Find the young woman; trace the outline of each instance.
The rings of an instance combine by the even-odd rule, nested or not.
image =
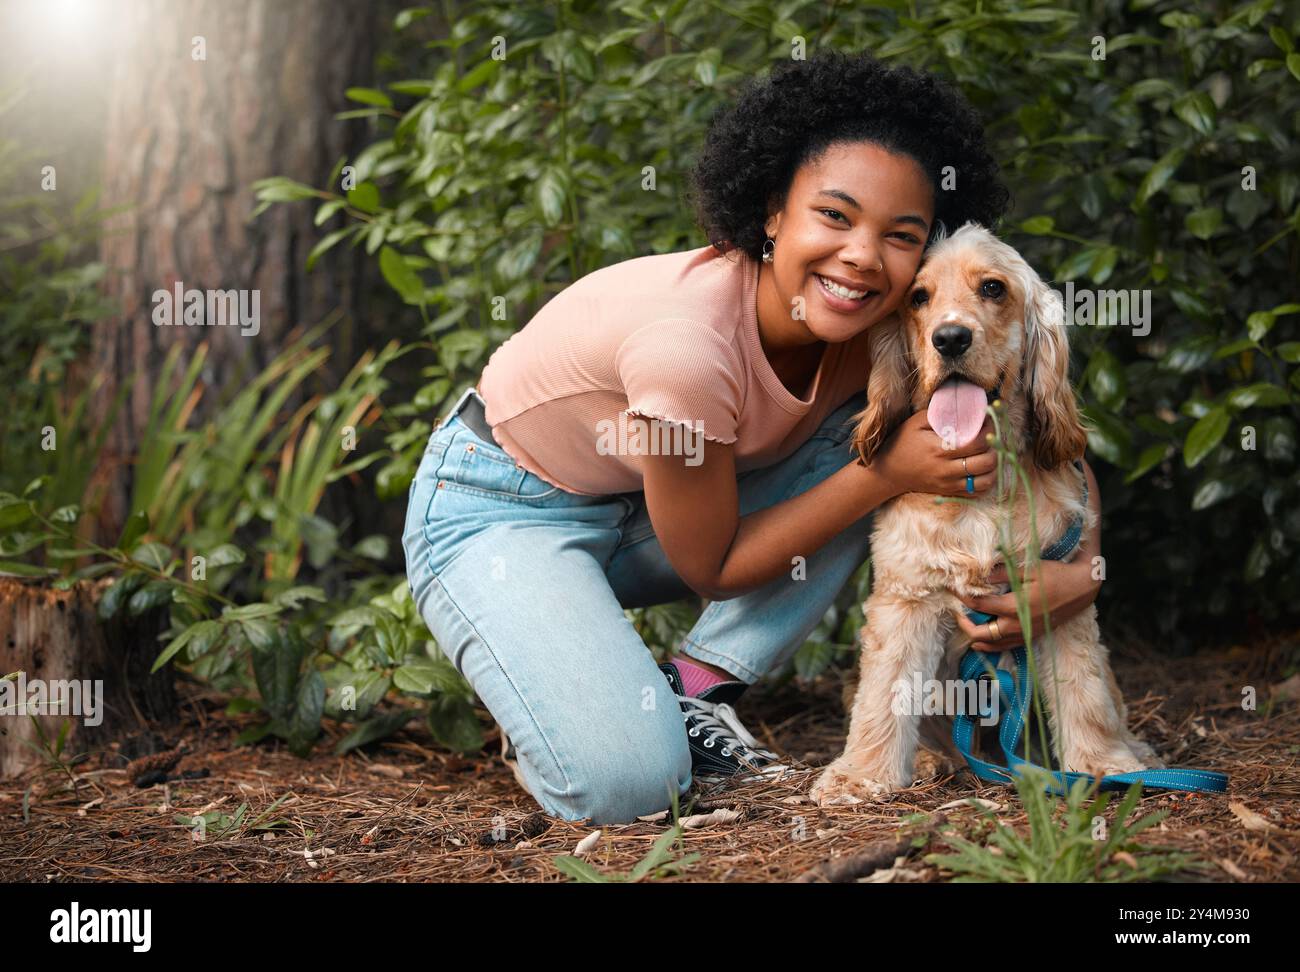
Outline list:
[[[404,542],[412,593],[435,639],[503,728],[503,750],[522,785],[555,817],[619,824],[666,808],[697,777],[781,773],[786,767],[748,733],[731,706],[745,688],[796,652],[868,553],[869,513],[902,491],[965,496],[967,469],[980,495],[994,483],[995,457],[981,436],[968,448],[947,451],[921,411],[901,426],[869,468],[857,463],[847,440],[866,398],[869,329],[897,309],[939,224],[954,229],[970,219],[994,227],[1009,202],[974,112],[957,92],[934,77],[860,56],[831,53],[779,66],[713,120],[693,176],[692,201],[710,246],[632,259],[589,273],[555,297],[493,354],[480,378],[434,430],[411,490]],[[657,666],[623,610],[688,597],[693,591],[711,601],[671,662]],[[1049,584],[1048,603],[1081,611],[1097,592]],[[1020,632],[1013,606],[994,601],[999,619],[1001,630]]]

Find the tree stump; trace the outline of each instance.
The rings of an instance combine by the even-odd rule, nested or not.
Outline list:
[[[0,691],[0,778],[12,777],[42,758],[21,740],[40,745],[34,718],[51,741],[57,738],[65,719],[72,722],[64,747],[64,756],[101,749],[129,734],[146,732],[179,721],[172,666],[168,665],[152,676],[149,670],[162,647],[157,637],[167,626],[168,611],[165,606],[133,618],[122,613],[106,623],[97,616],[97,602],[110,580],[83,581],[64,591],[43,582],[0,576],[0,677],[22,670],[24,680],[11,679]],[[78,714],[62,714],[63,705],[55,705],[56,682],[77,682],[92,692],[82,697]],[[24,714],[21,703],[32,700],[39,685],[48,691],[43,714]],[[16,702],[20,711],[9,711]],[[67,695],[75,703],[76,692]]]

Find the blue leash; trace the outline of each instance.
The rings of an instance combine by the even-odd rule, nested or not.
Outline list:
[[[970,752],[976,733],[975,717],[965,713],[954,715],[953,740],[974,775],[985,781],[1003,784],[1012,783],[1025,767],[1043,770],[1055,781],[1046,788],[1051,792],[1063,795],[1076,780],[1085,780],[1091,785],[1095,778],[1085,773],[1051,770],[1036,765],[1017,755],[1031,694],[1027,649],[1022,645],[1012,650],[1015,663],[1015,673],[999,669],[991,673],[997,682],[1003,714],[999,722],[998,738],[1008,765],[1004,766],[979,759]],[[1146,788],[1202,792],[1226,792],[1228,777],[1218,772],[1176,768],[1146,770],[1100,777],[1100,790],[1124,789],[1136,782]],[[1059,540],[1041,553],[1041,560],[1061,560],[1077,547],[1082,537],[1083,520],[1079,516]],[[968,649],[960,664],[960,679],[972,682],[990,673],[984,653]],[[992,619],[992,615],[969,609],[966,614],[974,624],[983,624]],[[980,706],[979,717],[992,716],[992,707]],[[1086,505],[1089,498],[1085,476],[1083,500]],[[1076,461],[1075,466],[1083,471],[1081,462]]]

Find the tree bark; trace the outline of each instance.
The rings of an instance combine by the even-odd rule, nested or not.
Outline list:
[[[22,670],[24,681],[10,680],[8,695],[0,691],[0,778],[16,775],[42,758],[22,741],[39,745],[40,738],[32,719],[38,720],[48,740],[57,740],[64,720],[72,720],[62,757],[99,748],[133,733],[144,733],[175,724],[179,718],[171,665],[151,675],[149,671],[162,646],[156,638],[166,628],[168,611],[165,606],[134,618],[124,615],[102,623],[97,614],[97,599],[111,580],[83,581],[66,590],[55,590],[46,584],[0,577],[0,677]],[[33,713],[4,708],[6,697],[18,706],[32,699],[32,686],[40,679],[48,688],[54,680],[77,681],[96,695],[97,714],[83,701],[80,712],[56,712],[53,707]]]
[[[131,207],[109,222],[100,255],[109,268],[107,291],[122,304],[122,314],[95,329],[93,359],[107,379],[98,399],[104,407],[129,375],[137,378],[109,437],[95,480],[107,487],[99,521],[100,535],[112,540],[129,514],[130,462],[136,453],[162,358],[173,342],[210,342],[210,352],[201,378],[206,388],[202,408],[261,368],[283,348],[285,335],[298,325],[315,323],[340,306],[346,317],[332,337],[341,367],[353,354],[350,318],[360,316],[362,258],[348,247],[334,248],[309,275],[302,266],[313,243],[327,228],[313,227],[314,206],[306,203],[275,205],[251,222],[253,180],[278,174],[322,187],[336,163],[353,149],[365,123],[337,121],[334,114],[351,106],[343,91],[371,77],[375,13],[369,5],[345,0],[135,0],[115,8],[120,42],[111,75],[104,166],[104,205]],[[152,294],[181,283],[185,289],[258,291],[260,310],[258,334],[245,336],[237,326],[154,326]]]

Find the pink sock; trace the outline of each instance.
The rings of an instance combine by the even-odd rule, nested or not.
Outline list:
[[[676,667],[683,683],[683,694],[689,697],[697,697],[704,691],[718,683],[733,680],[719,675],[693,662],[685,655],[679,654],[670,659]]]

